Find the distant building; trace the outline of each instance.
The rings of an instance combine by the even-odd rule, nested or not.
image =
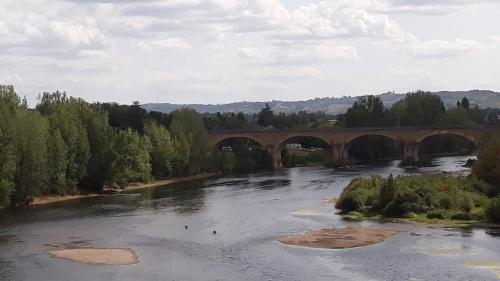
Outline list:
[[[302,145],[299,143],[290,143],[286,145],[286,148],[289,150],[300,150],[302,149]]]

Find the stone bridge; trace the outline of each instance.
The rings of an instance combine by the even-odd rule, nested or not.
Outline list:
[[[329,146],[334,161],[344,162],[349,160],[349,149],[351,144],[356,140],[363,137],[378,136],[386,138],[395,142],[403,147],[403,156],[405,160],[415,161],[419,161],[419,148],[421,143],[428,138],[439,135],[453,135],[460,136],[472,142],[477,146],[483,137],[492,132],[500,132],[500,127],[494,126],[486,127],[458,128],[412,128],[408,127],[390,128],[349,128],[327,129],[293,130],[266,130],[244,131],[213,131],[209,132],[206,138],[206,144],[211,147],[215,147],[220,145],[224,141],[232,139],[249,139],[256,142],[272,155],[274,166],[278,167],[282,166],[281,151],[290,140],[300,137],[311,137],[322,141]]]

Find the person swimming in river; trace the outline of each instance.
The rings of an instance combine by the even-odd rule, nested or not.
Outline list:
[[[217,233],[216,230],[213,230],[213,234],[215,235]]]

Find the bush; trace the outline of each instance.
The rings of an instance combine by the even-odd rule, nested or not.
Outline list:
[[[445,219],[446,217],[442,211],[429,211],[427,214],[427,218],[432,219]]]
[[[497,223],[500,223],[500,197],[495,197],[497,198],[494,198],[490,201],[485,210],[486,217],[490,220]]]
[[[358,211],[364,208],[368,207],[372,207],[376,205],[379,197],[379,190],[383,180],[381,177],[375,176],[370,177],[372,178],[358,179],[354,179],[344,190],[341,194],[336,204],[336,208],[340,209],[341,211],[345,213],[353,211]]]
[[[451,219],[455,220],[459,220],[466,221],[474,219],[470,213],[459,212],[461,213],[457,213],[451,216]]]
[[[392,173],[387,180],[383,183],[380,189],[379,196],[378,200],[379,208],[383,208],[393,200],[396,192],[396,188],[394,179]]]
[[[421,213],[427,209],[424,200],[412,189],[407,187],[403,187],[398,190],[394,199],[387,205],[383,211],[385,216],[392,216],[399,217],[411,212],[416,213]]]

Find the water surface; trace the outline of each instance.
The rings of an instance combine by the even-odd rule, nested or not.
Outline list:
[[[352,249],[338,250],[310,249],[283,245],[274,241],[283,235],[303,232],[308,229],[354,225],[359,223],[342,221],[331,204],[323,203],[326,199],[338,196],[342,190],[353,178],[372,175],[410,174],[442,172],[467,173],[468,169],[462,167],[468,157],[445,157],[434,159],[435,166],[416,170],[399,169],[397,161],[358,167],[344,171],[315,167],[285,169],[277,171],[191,182],[144,190],[138,193],[96,198],[88,198],[13,211],[9,210],[0,211],[0,280],[108,280],[379,280],[498,280],[495,273],[500,271],[500,242],[499,231],[492,229],[463,230],[418,228],[412,231],[402,233],[382,244]],[[126,266],[96,266],[51,258],[45,252],[48,248],[60,245],[71,247],[109,247],[132,248],[139,256],[140,264]],[[378,225],[372,222],[364,222],[360,225]]]

